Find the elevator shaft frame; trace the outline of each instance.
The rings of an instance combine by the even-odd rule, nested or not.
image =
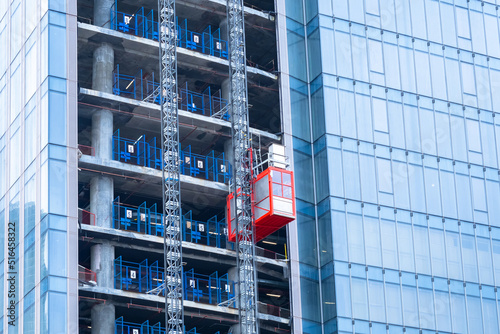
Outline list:
[[[178,117],[177,66],[175,0],[158,0],[159,22],[159,39],[160,85],[159,90],[161,106],[162,148],[162,178],[164,226],[164,270],[166,334],[182,334],[184,317],[183,308],[182,263],[181,207],[180,184],[179,121]]]
[[[236,232],[237,252],[237,262],[239,289],[238,303],[240,334],[255,334],[259,333],[257,317],[257,275],[255,265],[255,249],[253,225],[251,193],[252,189],[251,183],[252,179],[251,142],[249,126],[246,56],[245,40],[244,7],[243,0],[228,0],[227,5],[229,52],[229,72],[231,84],[230,97],[233,155],[233,178],[231,192],[235,194],[235,216],[237,224]]]

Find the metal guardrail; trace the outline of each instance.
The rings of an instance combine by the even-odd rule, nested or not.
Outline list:
[[[198,114],[222,119],[229,120],[228,101],[222,97],[222,93],[220,89],[216,90],[209,86],[201,92],[190,90],[187,81],[185,84],[178,87],[178,99],[177,103],[179,109]],[[126,74],[122,74],[118,63],[113,71],[113,94],[133,99],[151,103],[160,104],[160,93],[159,84],[155,78],[155,73],[145,73],[142,69],[133,75]]]
[[[78,211],[78,220],[79,224],[93,225],[94,227],[95,223],[95,214],[85,210],[79,208]]]
[[[124,162],[146,167],[158,169],[162,169],[161,149],[156,142],[156,137],[148,141],[144,135],[135,140],[121,137],[119,129],[113,134],[113,160]],[[225,158],[224,153],[218,154],[213,151],[207,155],[199,155],[191,152],[191,147],[187,146],[180,152],[181,174],[191,176],[217,182],[228,183],[231,176],[231,165]]]
[[[176,18],[177,26],[177,46],[209,55],[225,59],[228,59],[228,45],[227,41],[221,38],[220,29],[216,29],[209,25],[201,32],[198,32],[188,29],[188,22],[187,18],[179,22],[179,18]],[[110,25],[111,29],[125,33],[157,41],[159,36],[158,29],[158,23],[155,19],[157,15],[156,11],[146,9],[142,6],[134,14],[118,11],[115,4],[111,9],[110,18]]]
[[[80,265],[78,265],[78,275],[79,283],[83,285],[97,286],[97,277],[95,272]]]

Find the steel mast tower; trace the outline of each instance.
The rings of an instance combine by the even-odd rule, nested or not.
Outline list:
[[[239,280],[239,301],[240,334],[255,334],[259,332],[257,318],[256,272],[254,259],[255,253],[252,212],[251,187],[252,172],[251,163],[251,142],[249,128],[249,124],[246,57],[244,15],[244,5],[243,0],[227,0],[227,5],[229,48],[229,72],[231,84],[230,96],[233,154],[233,178],[231,192],[235,193],[235,216],[237,224],[236,233],[238,274]]]
[[[166,334],[183,334],[183,298],[182,275],[182,238],[180,224],[181,207],[180,188],[179,124],[178,117],[177,69],[175,0],[158,0],[159,14],[159,47],[160,69],[160,83],[159,92],[161,99],[162,152],[163,160],[162,176],[164,226],[164,269]]]

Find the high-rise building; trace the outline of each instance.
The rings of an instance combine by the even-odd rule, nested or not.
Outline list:
[[[271,143],[283,143],[295,177],[296,221],[257,243],[256,252],[259,333],[330,334],[365,333],[369,334],[500,333],[500,122],[494,110],[500,110],[500,32],[498,0],[245,0],[246,48],[250,133],[257,158],[263,160]],[[158,0],[0,0],[0,333],[42,333],[165,334],[164,255],[161,136]],[[194,334],[239,333],[237,295],[239,290],[235,243],[229,242],[225,208],[232,171],[228,26],[226,0],[176,0],[178,95],[181,177],[184,332]],[[286,185],[277,186],[283,197]]]
[[[164,274],[164,249],[161,132],[159,45],[159,0],[0,0],[0,333],[99,333],[156,334],[165,333],[164,282],[172,283],[172,277]],[[180,134],[182,261],[183,268],[184,334],[238,332],[238,277],[235,244],[228,241],[225,209],[232,169],[231,120],[228,105],[230,90],[228,52],[228,26],[226,0],[184,0],[176,2],[178,96]],[[264,157],[270,144],[282,142],[274,4],[260,0],[245,2],[247,73],[251,139],[260,157]],[[290,333],[288,264],[285,257],[286,229],[281,229],[257,244],[255,259],[258,275],[258,321],[261,333]]]
[[[286,123],[287,147],[292,150],[296,179],[297,223],[289,226],[293,323],[294,333],[499,333],[500,296],[497,290],[500,283],[500,199],[499,176],[500,150],[500,54],[498,1],[436,0],[289,0],[278,2],[278,35],[281,66],[282,102]]]

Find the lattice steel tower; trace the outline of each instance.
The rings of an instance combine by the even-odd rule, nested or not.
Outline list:
[[[159,45],[160,67],[160,88],[162,121],[162,144],[163,166],[162,172],[163,182],[163,211],[165,219],[164,226],[164,240],[165,296],[166,334],[183,334],[183,298],[182,275],[182,238],[180,224],[181,209],[180,188],[179,124],[178,118],[177,91],[177,63],[176,38],[175,0],[159,0]]]
[[[235,211],[237,226],[237,257],[239,281],[239,306],[240,328],[241,334],[251,334],[258,333],[256,283],[256,274],[254,258],[255,253],[251,199],[251,180],[252,176],[250,151],[251,147],[251,140],[249,130],[249,124],[246,57],[244,15],[244,7],[243,0],[227,0],[227,7],[229,44],[229,71],[231,83],[230,100],[232,127],[233,161],[233,178],[231,191],[235,194]]]

